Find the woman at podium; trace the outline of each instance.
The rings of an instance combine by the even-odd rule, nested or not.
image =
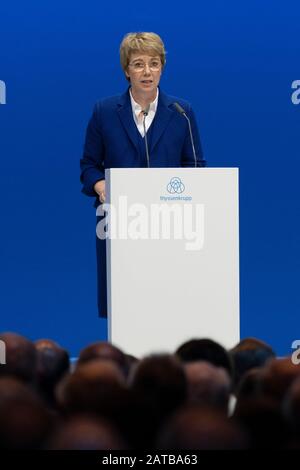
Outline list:
[[[187,101],[166,94],[159,87],[160,78],[166,63],[166,53],[162,39],[157,34],[150,32],[128,33],[122,41],[120,48],[120,59],[122,68],[129,86],[123,94],[103,99],[97,102],[87,127],[83,155],[80,161],[81,173],[82,193],[95,198],[95,207],[105,201],[105,169],[114,168],[149,167],[186,167],[205,166],[198,130],[193,110]],[[100,316],[107,316],[106,269],[106,255],[105,240],[97,239],[98,307]]]

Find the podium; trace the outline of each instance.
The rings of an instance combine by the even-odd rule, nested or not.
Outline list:
[[[108,340],[129,354],[139,357],[152,353],[173,352],[184,342],[193,338],[211,338],[229,349],[239,341],[239,245],[238,200],[238,168],[132,168],[128,169],[111,169],[105,171],[107,200],[109,207],[107,214],[108,237],[107,242],[108,336]]]

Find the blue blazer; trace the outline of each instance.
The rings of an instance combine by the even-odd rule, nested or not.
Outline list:
[[[107,98],[97,102],[87,128],[83,155],[80,161],[81,173],[80,179],[83,185],[82,192],[88,196],[95,197],[95,207],[100,204],[98,194],[93,190],[96,182],[105,178],[104,170],[110,168],[127,168],[147,166],[146,160],[141,153],[141,140],[133,117],[129,89],[124,94]],[[177,97],[166,95],[160,88],[159,93],[157,110],[153,121],[147,134],[151,132],[151,138],[149,142],[150,167],[191,167],[195,165],[187,120],[174,108],[174,102],[178,102],[190,118],[197,161],[197,166],[206,166],[203,158],[198,130],[194,114],[189,103]],[[100,316],[106,316],[107,310],[106,275],[106,257],[105,240],[97,239],[98,307]]]

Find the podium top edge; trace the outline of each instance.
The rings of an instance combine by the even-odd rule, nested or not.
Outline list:
[[[106,169],[105,172],[109,172],[132,171],[148,172],[149,171],[163,172],[170,171],[176,172],[181,171],[199,171],[199,170],[207,172],[208,171],[238,171],[240,167],[199,167],[195,168],[191,167],[186,168],[180,167],[167,167],[165,168],[114,168]]]

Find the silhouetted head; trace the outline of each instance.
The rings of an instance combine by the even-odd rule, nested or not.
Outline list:
[[[97,342],[87,346],[87,347],[81,350],[78,361],[78,365],[80,365],[94,359],[101,359],[110,360],[116,363],[120,369],[123,373],[125,377],[127,376],[129,367],[129,363],[126,356],[120,349],[113,345],[107,342]]]
[[[300,377],[293,381],[284,398],[283,405],[283,411],[284,415],[294,431],[297,435],[299,439],[300,435]]]
[[[51,430],[54,423],[55,416],[46,409],[43,403],[30,386],[16,379],[9,377],[0,379],[0,448],[5,449],[40,449]]]
[[[281,409],[276,400],[275,401],[270,397],[259,397],[259,398],[239,400],[237,401],[233,417],[245,428],[249,435],[252,449],[279,449],[284,447],[289,437],[289,431],[281,412]]]
[[[183,344],[177,349],[176,354],[184,363],[201,360],[206,361],[218,367],[223,367],[228,373],[231,378],[233,374],[232,362],[228,353],[225,348],[218,343],[210,339],[203,338],[205,339],[193,339]]]
[[[35,346],[37,353],[37,385],[40,391],[47,400],[51,403],[54,401],[54,391],[55,387],[60,380],[68,371],[70,366],[69,355],[67,351],[62,348],[56,343],[48,339],[41,339],[35,342]]]
[[[79,365],[73,373],[62,380],[57,389],[57,398],[60,405],[67,413],[82,412],[94,413],[112,419],[117,419],[119,415],[123,413],[123,410],[127,403],[128,392],[126,388],[125,379],[118,366],[113,361],[100,360],[95,360]]]
[[[108,420],[114,424],[121,433],[127,437],[130,432],[131,420],[132,402],[130,393],[126,386],[124,375],[116,363],[110,360],[96,359],[87,362],[78,366],[73,373],[65,377],[57,387],[57,398],[62,411],[68,415],[76,413],[88,413]]]
[[[157,448],[167,450],[229,450],[246,449],[248,446],[248,438],[244,431],[234,421],[229,419],[222,413],[212,409],[192,406],[188,406],[181,409],[173,415],[160,432],[157,441]]]
[[[187,379],[188,389],[188,403],[195,405],[209,405],[220,409],[227,413],[231,387],[231,382],[227,371],[222,367],[217,367],[205,361],[194,361],[196,362],[186,363],[184,367]]]
[[[290,356],[282,359],[274,359],[268,362],[262,371],[261,380],[261,389],[264,396],[268,396],[280,403],[289,388],[293,382],[295,380],[300,377],[300,370],[299,365],[293,364]]]
[[[261,385],[262,377],[262,368],[252,368],[247,372],[243,375],[235,391],[236,395],[238,401],[247,400],[262,397],[262,383]]]
[[[0,334],[0,340],[4,342],[6,351],[6,364],[1,364],[0,369],[0,376],[14,376],[26,382],[34,382],[36,375],[36,351],[33,342],[18,334],[10,332]]]
[[[271,347],[266,343],[255,338],[246,338],[241,341],[233,348],[229,352],[233,362],[234,368],[234,381],[235,389],[237,388],[242,378],[245,373],[253,368],[256,368],[264,366],[268,360],[275,358],[275,353]]]
[[[19,379],[14,377],[9,376],[0,377],[0,410],[4,408],[9,401],[22,399],[30,401],[34,401],[38,396],[36,392],[30,385]]]
[[[96,419],[95,417],[78,415],[70,418],[67,422],[61,424],[55,431],[50,438],[46,446],[47,449],[54,450],[123,450],[127,448],[127,445],[122,437],[115,427],[109,422],[102,419]]]
[[[157,410],[157,412],[163,416],[170,413],[184,402],[186,398],[187,387],[186,380],[182,364],[174,355],[163,354],[159,354],[146,357],[140,361],[134,369],[130,380],[130,384],[135,393],[138,393],[143,399]]]

